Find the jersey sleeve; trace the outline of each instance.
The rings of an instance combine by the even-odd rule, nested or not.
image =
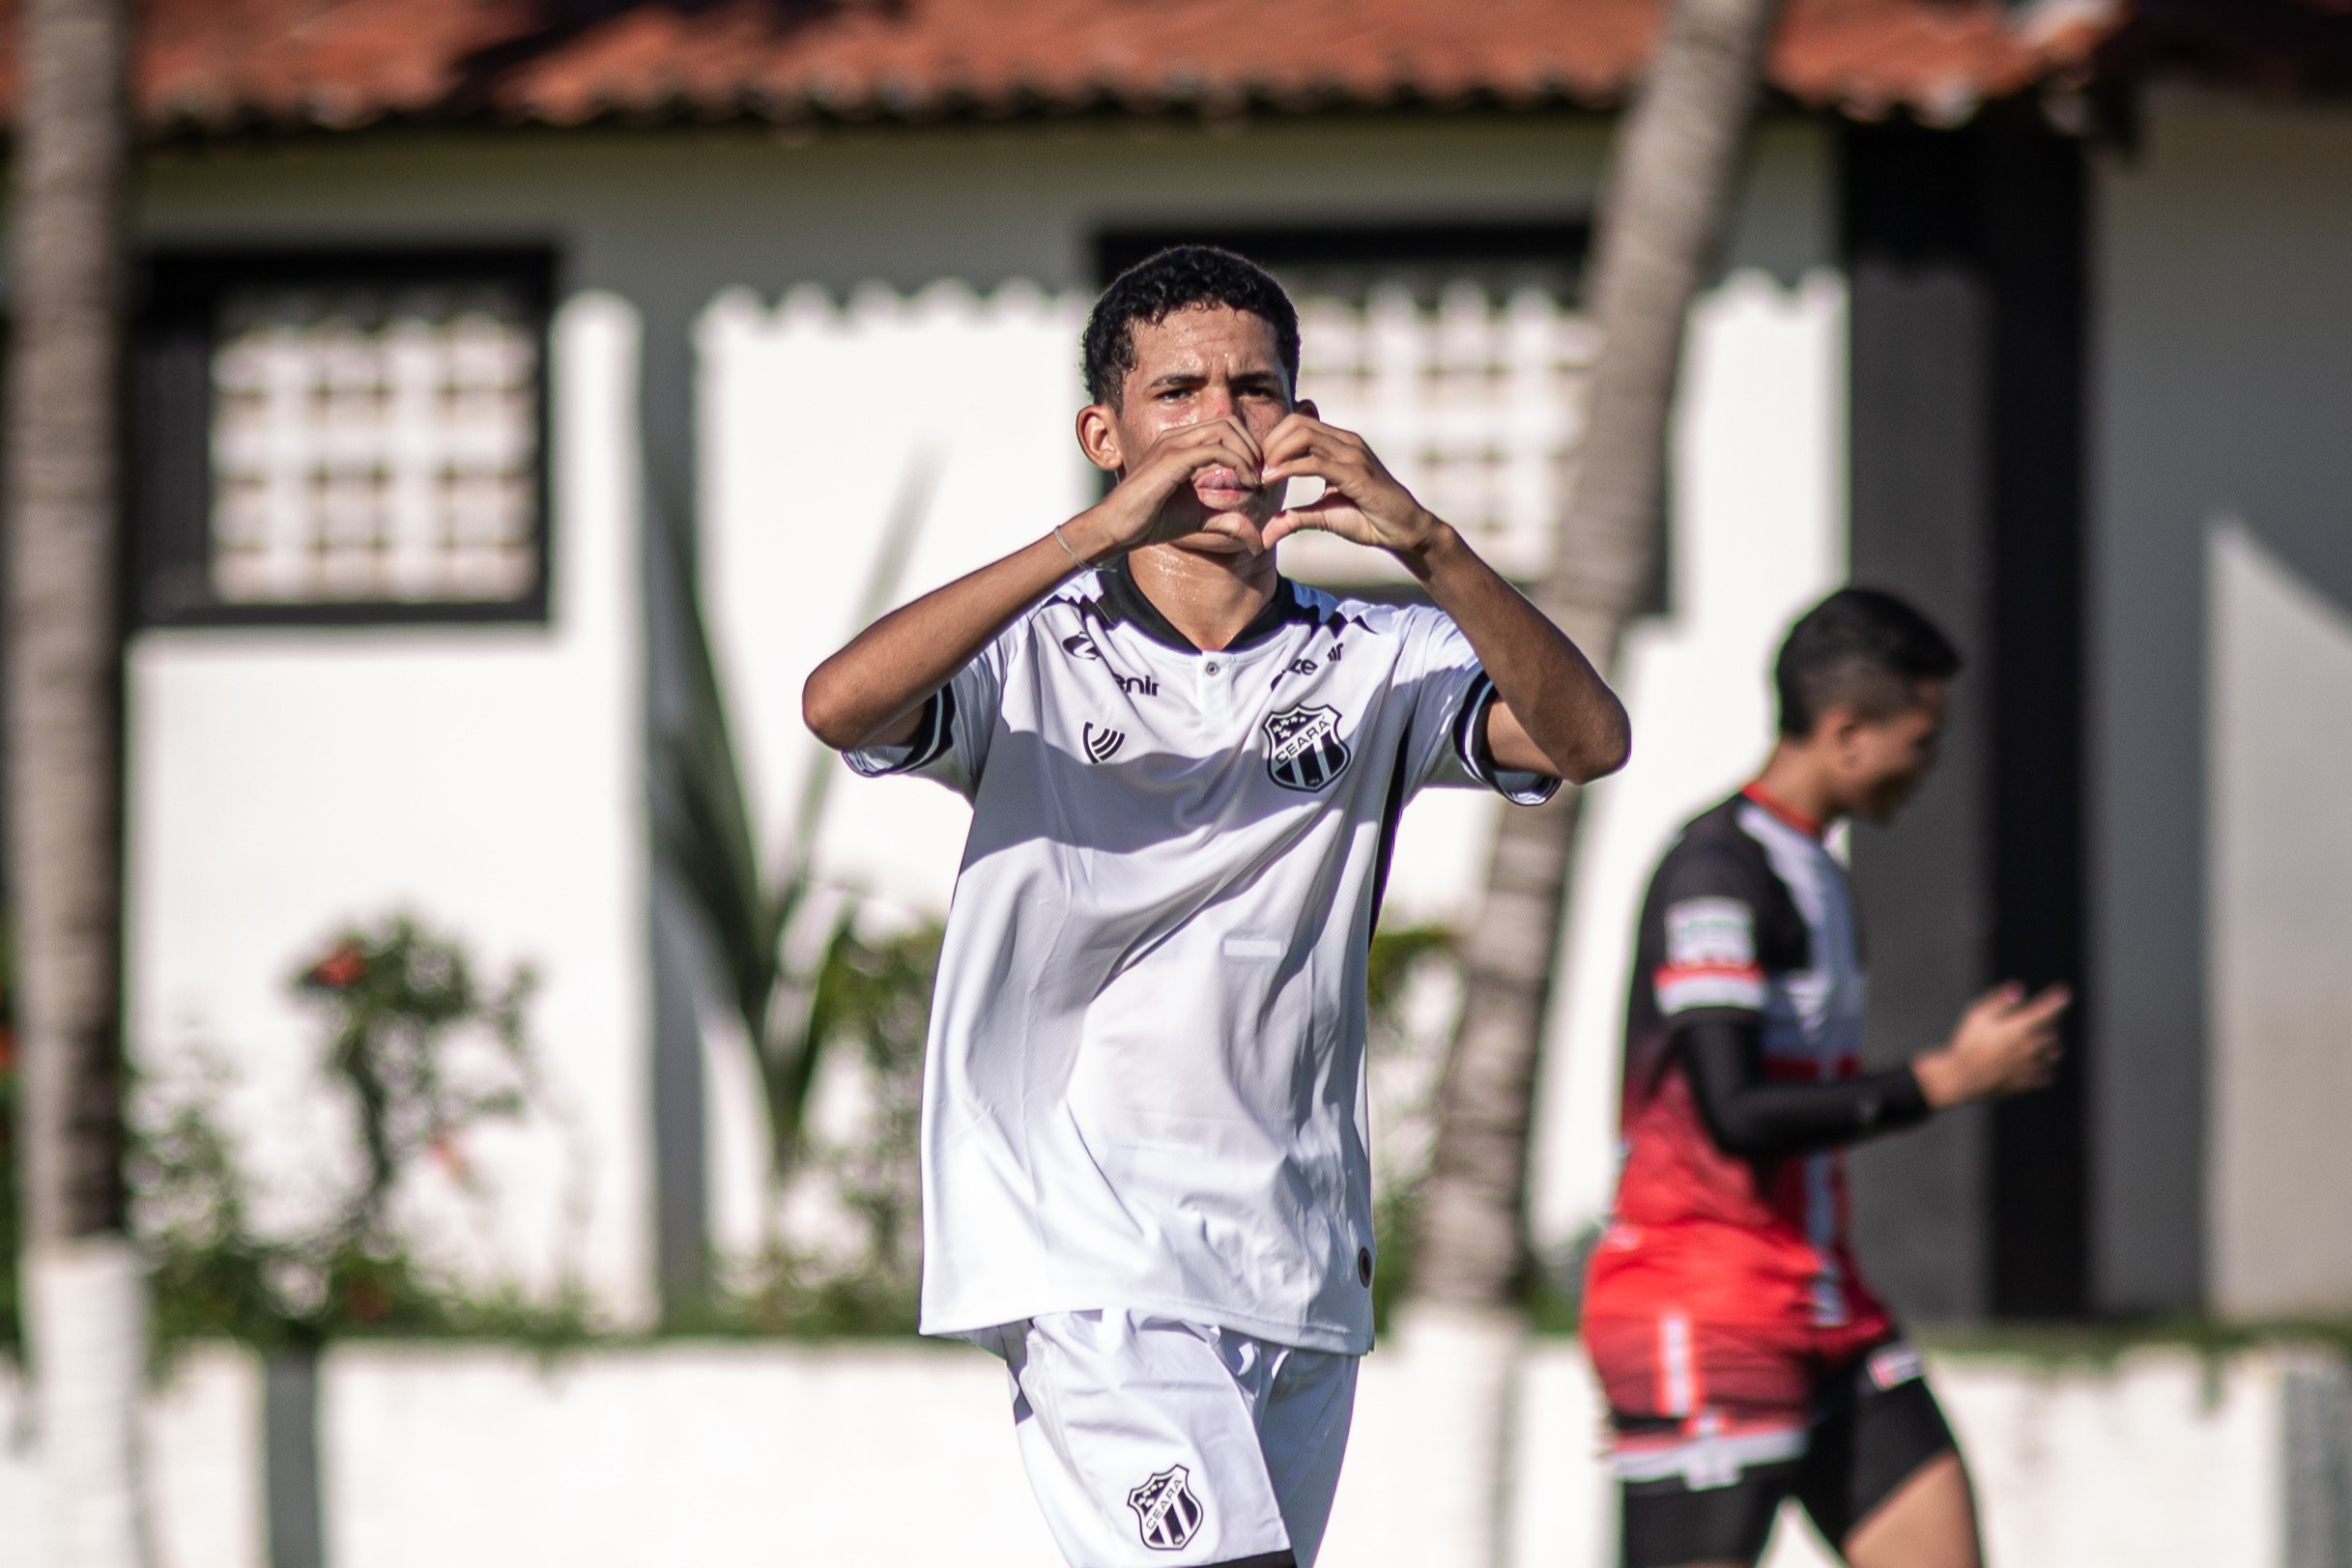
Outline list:
[[[1467,638],[1448,615],[1428,606],[1406,610],[1407,668],[1413,698],[1412,729],[1407,742],[1408,780],[1411,787],[1486,787],[1520,805],[1535,805],[1550,799],[1562,781],[1546,774],[1498,768],[1487,745],[1487,719],[1498,695]]]
[[[1649,946],[1654,960],[1649,978],[1658,1012],[1670,1032],[1703,1021],[1758,1022],[1764,1005],[1767,985],[1759,937],[1766,904],[1752,870],[1728,854],[1684,846],[1662,867],[1650,904],[1661,924]]]
[[[1916,1125],[1932,1113],[1913,1070],[1907,1066],[1827,1081],[1773,1082],[1765,1074],[1759,1028],[1713,1019],[1686,1022],[1674,1038],[1700,1111],[1716,1145],[1729,1155],[1751,1159],[1779,1157],[1844,1146]]]
[[[911,774],[932,778],[969,799],[977,792],[1000,707],[1005,668],[1014,632],[1010,630],[983,649],[927,701],[920,713],[914,736],[905,744],[864,748],[844,754],[852,771],[869,778]]]

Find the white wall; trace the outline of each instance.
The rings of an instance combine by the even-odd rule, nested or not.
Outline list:
[[[397,135],[179,150],[143,164],[139,222],[150,242],[177,246],[550,242],[566,290],[611,290],[642,322],[644,467],[664,501],[711,484],[713,574],[764,811],[775,814],[793,776],[800,675],[849,618],[828,532],[787,493],[811,479],[772,466],[817,426],[760,424],[769,413],[840,419],[843,387],[788,386],[725,345],[757,338],[763,307],[807,285],[841,302],[876,286],[912,297],[1038,300],[1025,358],[1037,403],[966,409],[965,422],[1014,418],[1039,469],[1026,526],[1066,516],[1084,492],[1067,443],[1076,345],[1070,291],[1088,282],[1092,235],[1118,221],[1559,216],[1590,199],[1602,142],[1595,121],[1477,118],[1414,125],[1286,122],[1223,131],[1051,128],[828,135],[805,146],[740,131],[542,136]],[[133,1025],[151,1061],[202,1035],[231,1051],[258,1079],[242,1120],[287,1145],[303,1141],[317,1102],[295,1092],[310,1037],[281,996],[288,971],[340,920],[401,897],[471,936],[490,958],[533,958],[548,972],[539,1033],[588,1104],[596,1138],[595,1280],[625,1317],[648,1297],[647,1038],[633,545],[596,535],[586,513],[558,528],[559,618],[551,632],[179,634],[144,640],[134,658]],[[845,789],[826,864],[909,907],[938,909],[955,861],[956,808],[919,784]],[[704,1009],[719,1225],[739,1240],[758,1151],[752,1081],[718,1009]],[[854,509],[838,527],[869,526],[901,463],[875,417],[858,442],[823,454]],[[961,447],[953,508],[933,529],[908,587],[927,586],[995,535],[965,514],[987,486]],[[542,1190],[484,1250],[516,1246],[542,1276],[554,1242]],[[613,388],[613,422],[561,461],[628,463],[627,390]],[[699,434],[691,417],[699,383],[718,400]],[[598,494],[617,504],[633,488],[617,469]],[[858,397],[893,394],[868,374]]]
[[[259,1363],[241,1347],[214,1345],[190,1348],[150,1390],[140,1422],[148,1535],[158,1554],[152,1568],[262,1568],[267,1559]],[[46,1568],[55,1560],[31,1389],[13,1365],[0,1364],[0,1568]]]
[[[636,558],[635,316],[612,296],[583,295],[563,305],[553,332],[555,602],[546,627],[152,631],[133,641],[129,663],[129,966],[133,1049],[159,1071],[196,1046],[220,1052],[241,1079],[229,1102],[231,1126],[253,1146],[269,1222],[314,1215],[337,1153],[350,1151],[339,1103],[319,1094],[324,1023],[291,994],[291,980],[345,924],[403,909],[463,937],[489,967],[529,962],[542,979],[530,1017],[556,1116],[525,1126],[484,1125],[462,1151],[498,1201],[473,1205],[431,1170],[407,1197],[429,1220],[427,1248],[485,1281],[512,1278],[538,1290],[574,1271],[622,1322],[646,1312],[645,921]]]
[[[557,1561],[574,1568],[876,1562],[1034,1568],[1058,1560],[1018,1464],[1001,1364],[966,1346],[684,1344],[541,1359],[515,1350],[348,1345],[331,1353],[322,1373],[321,1434],[330,1557],[340,1568],[498,1568]],[[1931,1355],[1932,1375],[1973,1469],[1993,1563],[2101,1568],[2288,1568],[2287,1384],[2304,1361],[2267,1350],[2209,1360],[2185,1350],[2146,1349],[2103,1362],[2041,1363],[1988,1354]],[[228,1350],[200,1352],[156,1400],[147,1429],[158,1477],[154,1517],[163,1568],[263,1568],[255,1362]],[[1598,1443],[1600,1410],[1581,1351],[1570,1342],[1535,1341],[1519,1365],[1506,1568],[1599,1568],[1614,1560],[1615,1497]],[[1326,1568],[1405,1568],[1429,1559],[1420,1534],[1432,1383],[1386,1349],[1365,1363],[1350,1452],[1322,1562]],[[0,1500],[11,1526],[38,1518],[37,1449],[0,1442]],[[1809,1528],[1790,1518],[1778,1532],[1770,1568],[1825,1568]],[[0,1568],[32,1568],[43,1560],[29,1531],[0,1527]],[[0,1375],[0,1431],[20,1407],[20,1383]]]
[[[822,752],[800,724],[799,690],[810,670],[860,629],[859,603],[870,587],[886,521],[922,464],[933,472],[916,544],[884,606],[904,602],[1025,544],[1090,502],[1093,482],[1070,429],[1082,398],[1074,353],[1088,299],[1015,281],[985,297],[950,278],[912,296],[872,286],[838,307],[822,289],[797,289],[771,310],[745,289],[714,300],[701,332],[705,417],[703,588],[722,645],[763,829],[780,843],[802,775]],[[826,755],[840,784],[826,823],[823,874],[933,914],[945,910],[969,814],[950,792],[918,780],[859,781]]]
[[[2092,1083],[2096,1105],[2098,1297],[2113,1309],[2182,1309],[2207,1303],[2246,1316],[2343,1309],[2352,1302],[2352,1261],[2341,1194],[2352,1187],[2352,1149],[2324,1121],[2347,1057],[2340,934],[2352,928],[2352,879],[2344,878],[2342,759],[2352,743],[2341,629],[2352,591],[2352,111],[2166,90],[2148,96],[2139,145],[2102,162],[2097,181],[2093,415]]]
[[[1594,791],[1569,937],[1540,1134],[1538,1233],[1562,1240],[1605,1210],[1613,1187],[1617,1058],[1633,914],[1649,870],[1677,825],[1742,782],[1769,746],[1768,660],[1789,620],[1844,575],[1844,289],[1832,271],[1814,267],[1782,285],[1772,269],[1827,254],[1827,140],[1793,130],[1766,139],[1731,272],[1695,313],[1677,423],[1672,613],[1636,628],[1621,670],[1637,734],[1634,765]],[[945,461],[920,546],[894,599],[903,600],[1017,546],[1087,502],[1093,481],[1069,430],[1079,399],[1074,346],[1089,299],[1017,281],[984,297],[950,279],[909,295],[871,283],[845,299],[806,287],[766,307],[748,290],[721,295],[702,321],[705,577],[740,705],[735,729],[752,757],[772,843],[781,845],[787,803],[816,753],[797,722],[798,691],[809,670],[846,635],[889,507],[918,449]],[[820,862],[829,875],[906,910],[943,912],[969,813],[947,792],[918,781],[856,781],[838,770]],[[1500,805],[1473,794],[1435,792],[1406,813],[1391,884],[1391,920],[1468,923]],[[738,1247],[757,1235],[760,1133],[736,1031],[713,1019],[714,1195],[720,1235]],[[961,391],[973,369],[988,375],[992,396],[979,405]],[[868,413],[886,399],[901,405],[885,422]]]
[[[166,154],[144,174],[142,225],[158,244],[553,242],[568,287],[613,290],[644,324],[645,466],[660,496],[703,491],[707,582],[770,834],[810,751],[795,723],[800,679],[847,630],[859,559],[921,428],[946,433],[944,488],[903,593],[915,592],[1077,507],[1089,490],[1068,435],[1091,237],[1108,223],[1557,217],[1589,206],[1605,142],[1596,120],[1473,117],[1430,122],[1255,123],[1230,134],[1166,128],[826,135],[804,147],[748,134],[368,137]],[[144,640],[135,658],[133,988],[143,1049],[210,1037],[254,1066],[248,1121],[301,1130],[292,1092],[308,1037],[281,995],[286,973],[337,920],[402,898],[471,935],[490,957],[536,959],[549,973],[539,1033],[586,1100],[597,1141],[596,1280],[628,1312],[645,1302],[646,1006],[642,878],[631,545],[565,513],[557,543],[561,612],[552,632],[176,634]],[[1832,261],[1833,145],[1819,126],[1776,125],[1760,139],[1723,285],[1699,315],[1678,438],[1676,613],[1634,637],[1624,676],[1638,725],[1635,768],[1595,802],[1544,1123],[1542,1228],[1563,1236],[1606,1203],[1624,942],[1641,870],[1675,822],[1734,784],[1766,743],[1763,669],[1777,622],[1838,571],[1841,302],[1814,271]],[[840,787],[822,864],[904,911],[943,907],[962,818],[944,792],[904,781]],[[1408,813],[1395,865],[1392,918],[1465,922],[1475,899],[1496,806],[1447,793]],[[705,1008],[715,1220],[739,1244],[757,1209],[758,1120],[738,1038]],[[899,411],[933,349],[1016,363],[1019,395]],[[613,386],[614,420],[564,464],[630,461]],[[982,454],[1000,436],[1020,469],[1009,485]],[[543,1276],[552,1226],[521,1223]]]
[[[1656,860],[1681,823],[1738,787],[1760,768],[1774,731],[1768,669],[1791,620],[1843,580],[1845,568],[1845,292],[1842,280],[1824,269],[1786,291],[1762,272],[1738,271],[1698,304],[1692,320],[1675,425],[1671,613],[1633,628],[1617,675],[1634,726],[1634,755],[1625,770],[1591,789],[1552,1031],[1534,1219],[1538,1238],[1557,1244],[1604,1214],[1614,1193],[1620,1056],[1635,919]]]
[[[746,286],[769,300],[804,283],[844,295],[870,282],[910,293],[950,277],[987,293],[1017,277],[1052,292],[1089,284],[1093,235],[1120,223],[1504,219],[1569,216],[1592,199],[1607,131],[1599,118],[1472,115],[1424,120],[1265,120],[1219,129],[1165,125],[1046,126],[830,132],[799,144],[755,129],[330,137],[165,152],[142,165],[141,224],[148,239],[167,243],[555,242],[571,283],[620,291],[649,315],[688,322],[728,287]],[[1783,235],[1758,229],[1761,264],[1783,267]]]
[[[816,665],[862,627],[861,604],[878,588],[885,609],[1004,555],[1088,503],[1092,483],[1069,429],[1081,401],[1073,351],[1088,300],[1015,280],[986,298],[951,279],[910,296],[872,285],[838,305],[819,288],[796,289],[771,310],[745,289],[716,299],[702,324],[705,598],[732,700],[731,727],[745,760],[770,864],[782,863],[797,800],[815,767],[827,776],[817,874],[894,920],[945,914],[970,815],[962,800],[926,780],[858,780],[800,724],[800,687]],[[709,1154],[714,1234],[724,1250],[750,1251],[761,1239],[765,1136],[738,1023],[706,1014],[713,1125]],[[918,530],[895,584],[876,576],[892,513],[919,504]]]
[[[1072,438],[1073,415],[1083,400],[1074,350],[1090,299],[1081,290],[1050,295],[1018,279],[985,297],[947,279],[910,296],[872,284],[840,302],[815,287],[795,290],[770,309],[746,289],[721,295],[702,322],[705,593],[734,702],[733,730],[748,761],[770,862],[781,863],[795,802],[815,766],[828,776],[818,873],[890,920],[945,913],[970,815],[961,799],[925,780],[859,780],[809,737],[799,721],[799,689],[812,668],[860,627],[859,602],[874,586],[886,523],[918,471],[933,474],[916,545],[885,603],[898,604],[1018,547],[1091,502],[1097,481]],[[1406,815],[1391,876],[1390,919],[1464,922],[1476,897],[1495,807],[1473,793],[1425,796]],[[737,1023],[711,1011],[705,1017],[714,1124],[709,1163],[715,1232],[724,1249],[746,1251],[761,1239],[765,1137]],[[895,403],[893,418],[876,421],[873,408]]]
[[[2209,707],[2212,1024],[2218,1047],[2211,1101],[2211,1271],[2217,1307],[2242,1316],[2333,1315],[2352,1300],[2352,1141],[2343,1136],[2343,1108],[2352,1102],[2352,968],[2343,958],[2352,925],[2352,815],[2342,792],[2352,774],[2352,609],[2317,590],[2243,527],[2220,527],[2211,535],[2208,555],[2210,663]]]
[[[1987,1562],[1999,1565],[2229,1565],[2233,1568],[2301,1568],[2288,1554],[2285,1384],[2293,1359],[2263,1354],[2214,1364],[2186,1350],[2148,1350],[2125,1355],[2113,1364],[2042,1365],[1996,1356],[1930,1356],[1931,1375],[1960,1442],[1979,1498]],[[1834,1561],[1807,1527],[1786,1513],[1765,1568],[1829,1568]]]

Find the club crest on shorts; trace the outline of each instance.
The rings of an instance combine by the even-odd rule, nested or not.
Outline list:
[[[1190,1543],[1205,1518],[1205,1507],[1189,1487],[1189,1469],[1179,1464],[1155,1474],[1128,1494],[1127,1503],[1137,1515],[1141,1538],[1149,1549],[1176,1552]]]
[[[1268,740],[1268,774],[1277,785],[1305,793],[1321,790],[1341,773],[1351,760],[1351,750],[1338,734],[1342,715],[1329,706],[1302,704],[1269,716],[1263,726]]]

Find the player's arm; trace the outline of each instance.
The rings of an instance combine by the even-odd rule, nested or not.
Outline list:
[[[1767,1158],[1836,1147],[1917,1124],[1932,1113],[1915,1073],[1907,1067],[1833,1081],[1772,1082],[1765,1075],[1759,1024],[1715,1017],[1678,1029],[1674,1041],[1700,1112],[1715,1143],[1728,1154],[1746,1158]]]
[[[1265,479],[1317,477],[1328,487],[1319,500],[1276,514],[1263,533],[1268,546],[1302,528],[1323,529],[1357,543],[1388,550],[1417,578],[1469,640],[1497,694],[1486,723],[1488,751],[1499,769],[1545,774],[1581,784],[1621,768],[1629,753],[1630,729],[1622,704],[1567,636],[1473,551],[1456,530],[1425,509],[1387,470],[1361,437],[1324,423],[1305,404],[1268,436]]]
[[[1227,417],[1173,431],[1160,440],[1104,501],[1024,547],[885,615],[817,668],[803,687],[803,723],[825,744],[842,751],[904,744],[913,738],[925,704],[1021,613],[1086,563],[1099,562],[1156,539],[1169,527],[1162,516],[1166,501],[1201,469],[1221,465],[1253,474],[1263,459],[1257,443],[1238,420]]]
[[[1691,1020],[1676,1030],[1675,1042],[1703,1119],[1714,1140],[1725,1152],[1746,1158],[1775,1157],[1837,1147],[1915,1125],[1942,1108],[2039,1088],[2049,1081],[2057,1058],[2056,1021],[2069,997],[2057,987],[2028,1001],[2017,986],[2003,986],[1979,999],[1965,1014],[1952,1041],[1902,1067],[1838,1080],[1803,1082],[1770,1081],[1764,1073],[1760,1026],[1754,1019],[1723,1014]]]

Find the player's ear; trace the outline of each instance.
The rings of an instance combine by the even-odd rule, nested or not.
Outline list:
[[[1084,407],[1076,415],[1076,439],[1089,463],[1105,471],[1117,472],[1125,467],[1125,459],[1117,429],[1116,411],[1104,403]]]
[[[1320,420],[1321,416],[1318,409],[1313,399],[1302,398],[1294,402],[1293,411],[1307,417]]]
[[[1811,738],[1814,744],[1824,746],[1828,755],[1840,762],[1850,765],[1855,761],[1866,725],[1858,712],[1850,706],[1841,703],[1829,707],[1818,717]]]

